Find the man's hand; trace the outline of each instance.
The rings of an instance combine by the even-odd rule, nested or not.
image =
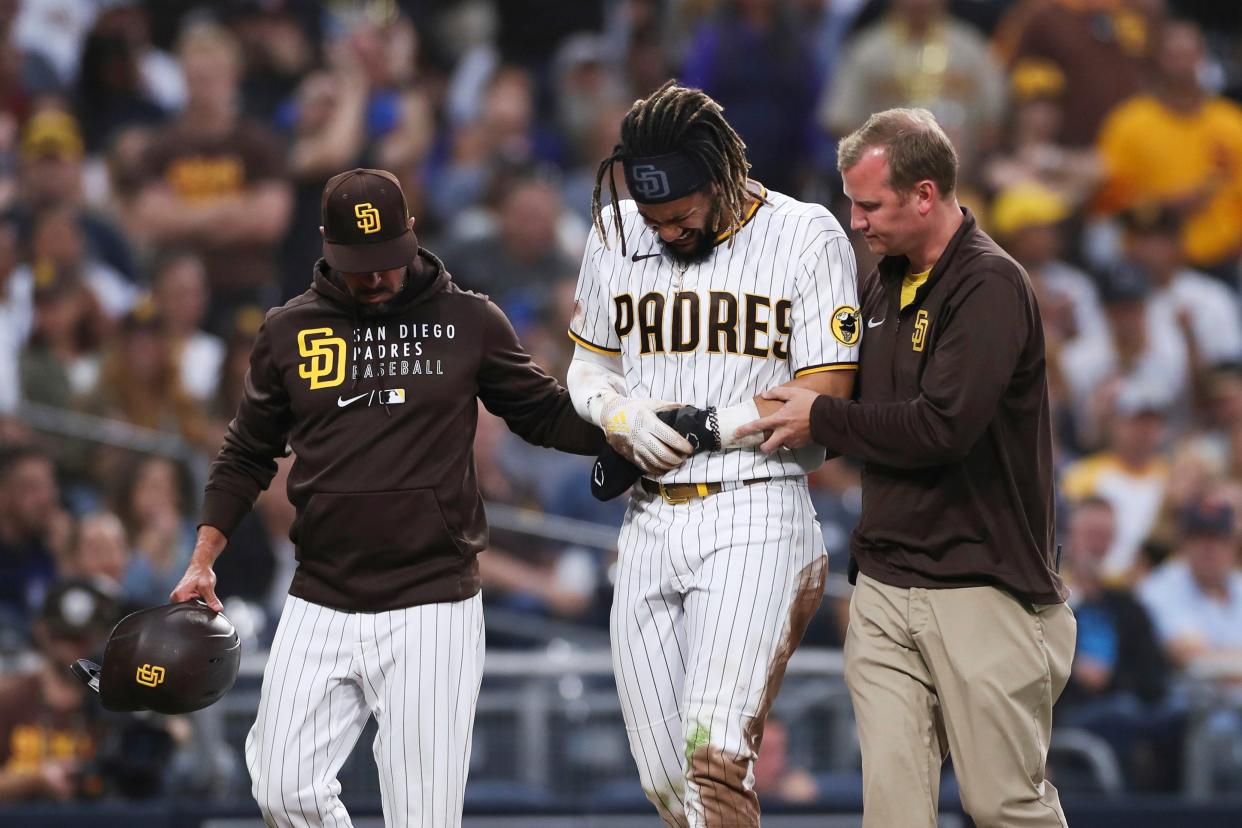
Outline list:
[[[647,399],[633,399],[614,394],[604,402],[600,410],[600,423],[609,444],[615,451],[647,474],[662,474],[680,465],[694,452],[694,447],[671,427],[660,420],[656,412],[681,407],[676,403]]]
[[[816,391],[786,385],[772,388],[759,395],[764,400],[779,401],[785,404],[774,413],[740,427],[737,432],[739,437],[760,432],[772,432],[759,448],[769,454],[782,447],[792,449],[807,445],[810,441],[810,415],[812,405],[819,395]]]
[[[223,607],[215,593],[216,576],[212,567],[191,562],[186,571],[170,595],[170,602],[175,603],[185,601],[198,596],[203,599],[214,612],[221,612]]]
[[[214,612],[222,612],[223,608],[222,604],[215,594],[216,577],[212,565],[227,543],[227,538],[215,527],[203,523],[199,528],[195,548],[186,571],[170,595],[170,602],[175,603],[185,601],[195,597],[201,597]]]

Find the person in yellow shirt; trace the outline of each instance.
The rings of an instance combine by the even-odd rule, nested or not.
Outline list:
[[[1121,386],[1113,407],[1114,416],[1107,446],[1102,450],[1071,463],[1064,469],[1060,482],[1060,493],[1073,504],[1092,497],[1102,498],[1112,506],[1116,519],[1116,534],[1100,566],[1104,577],[1111,581],[1126,582],[1138,563],[1142,544],[1154,528],[1165,494],[1169,473],[1168,461],[1161,447],[1167,433],[1168,400],[1163,398],[1159,390],[1133,381]]]
[[[1191,265],[1223,275],[1236,275],[1237,259],[1242,250],[1242,108],[1222,97],[1208,95],[1200,85],[1198,72],[1206,53],[1201,31],[1189,22],[1174,22],[1164,27],[1157,52],[1157,81],[1151,94],[1137,95],[1117,107],[1103,123],[1097,144],[1106,167],[1106,180],[1097,197],[1096,207],[1107,214],[1145,203],[1161,203],[1176,208],[1184,218],[1182,249]]]

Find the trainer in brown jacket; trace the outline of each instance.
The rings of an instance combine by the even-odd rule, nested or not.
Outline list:
[[[316,264],[310,290],[268,313],[252,352],[242,401],[210,473],[196,547],[187,572],[170,597],[175,601],[200,596],[218,611],[213,566],[229,535],[276,473],[275,457],[295,452],[287,493],[298,512],[291,531],[298,564],[266,665],[257,719],[245,744],[252,789],[267,825],[287,828],[348,823],[336,776],[371,714],[379,724],[375,745],[385,823],[394,826],[459,826],[484,647],[477,554],[487,545],[487,529],[472,459],[478,400],[529,443],[593,455],[606,445],[601,431],[578,417],[567,391],[533,364],[503,313],[485,297],[455,287],[440,260],[418,245],[399,183],[389,172],[358,169],[331,178],[323,194],[324,258]]]
[[[785,386],[765,394],[787,402],[779,412],[746,428],[773,432],[763,448],[796,447],[811,439],[832,451],[860,458],[864,465],[861,520],[851,539],[851,575],[856,581],[846,642],[846,675],[859,727],[864,777],[865,827],[916,828],[935,826],[941,764],[951,753],[965,809],[979,827],[1066,825],[1057,791],[1044,775],[1053,704],[1067,682],[1077,627],[1058,574],[1053,547],[1052,457],[1044,345],[1039,313],[1027,273],[978,227],[956,200],[957,153],[931,114],[923,109],[879,112],[839,145],[838,162],[851,208],[851,226],[882,259],[862,285],[860,370],[853,400],[836,399]]]

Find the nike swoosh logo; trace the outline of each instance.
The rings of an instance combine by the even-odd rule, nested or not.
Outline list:
[[[657,252],[641,255],[636,253],[631,255],[631,261],[636,262],[653,257],[657,257],[661,255],[661,253]]]
[[[369,391],[354,397],[347,399],[338,396],[337,404],[339,408],[344,408],[372,393]]]
[[[868,320],[867,325],[868,328],[873,328],[881,325],[887,320],[883,319],[877,321],[872,318]]]

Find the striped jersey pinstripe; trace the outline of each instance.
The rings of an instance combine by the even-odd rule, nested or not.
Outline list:
[[[856,367],[859,335],[849,345],[833,333],[832,317],[843,309],[855,313],[854,323],[859,326],[856,269],[852,248],[839,223],[824,206],[801,202],[779,193],[764,190],[767,203],[758,205],[729,240],[719,242],[708,260],[684,268],[662,253],[656,233],[645,225],[632,200],[620,201],[626,253],[623,257],[608,207],[603,221],[610,235],[607,248],[593,232],[582,260],[570,337],[585,347],[621,356],[628,396],[723,408],[740,403],[767,389],[812,372]],[[698,454],[660,479],[667,483],[696,483],[806,474],[823,463],[824,451],[813,445],[794,451],[783,449],[769,457],[755,448]],[[706,332],[709,314],[716,308],[720,320],[728,315],[717,302],[723,292],[736,300],[738,353],[722,347],[713,352]],[[653,340],[640,334],[637,321],[643,296],[662,294],[646,305],[648,322],[653,321],[659,304],[661,352],[642,353]],[[672,346],[675,333],[689,329],[696,321],[699,332],[695,349],[675,351]],[[618,317],[628,300],[636,322],[623,336],[618,333]],[[785,336],[777,328],[777,305],[787,300],[790,332]],[[748,302],[755,306],[753,339],[746,340]],[[753,345],[752,355],[741,351],[743,341]],[[681,314],[674,331],[673,307]]]

